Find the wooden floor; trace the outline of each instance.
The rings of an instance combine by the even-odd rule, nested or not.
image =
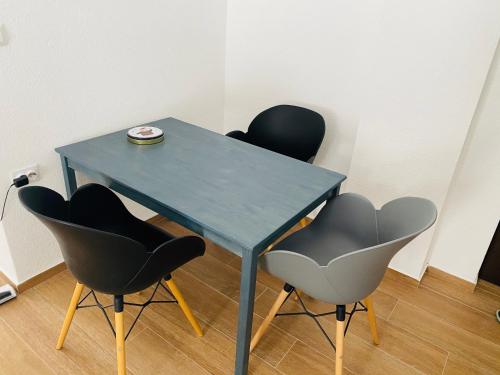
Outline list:
[[[381,343],[378,347],[372,346],[366,314],[357,314],[346,337],[344,361],[346,374],[500,374],[500,327],[493,314],[500,306],[500,296],[495,288],[481,288],[472,293],[463,285],[433,273],[426,274],[420,286],[394,272],[389,272],[374,296]],[[200,322],[205,333],[204,338],[197,338],[177,305],[152,305],[148,307],[127,342],[127,361],[129,374],[232,374],[238,306],[240,258],[209,243],[206,255],[177,270],[174,278]],[[78,309],[63,350],[57,352],[54,347],[75,282],[68,271],[64,271],[23,293],[15,300],[0,306],[0,374],[113,374],[115,370],[114,338],[98,309]],[[278,317],[251,357],[251,374],[334,374],[334,352],[309,317]],[[282,286],[280,281],[261,272],[257,283],[254,329],[260,324]],[[313,311],[322,312],[333,308],[306,297],[306,302]],[[158,224],[177,234],[185,233],[184,229],[165,221],[156,220]],[[333,318],[322,318],[327,331],[334,336]],[[131,323],[137,308],[127,307],[126,324]],[[127,299],[136,302],[148,298],[145,292]],[[290,311],[299,308],[291,299],[284,308]]]

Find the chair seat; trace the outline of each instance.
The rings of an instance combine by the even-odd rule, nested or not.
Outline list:
[[[325,234],[321,233],[313,227],[309,226],[294,233],[272,247],[276,250],[286,250],[303,255],[312,259],[321,266],[327,266],[330,261],[340,256],[361,248],[366,244],[356,237],[347,232],[333,229]],[[378,244],[374,242],[372,246]]]
[[[147,222],[141,220],[132,215],[114,193],[102,186],[94,184],[89,184],[79,188],[67,203],[69,207],[68,214],[68,219],[74,223],[105,232],[112,233],[135,240],[145,247],[147,252],[151,252],[164,243],[176,237],[167,232]]]
[[[95,228],[106,232],[113,233],[133,239],[145,246],[147,252],[152,252],[162,244],[176,237],[175,236],[149,223],[138,220],[122,223],[110,222],[104,223],[98,226],[92,226]]]

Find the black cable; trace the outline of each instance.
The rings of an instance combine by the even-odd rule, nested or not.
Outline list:
[[[1,222],[3,220],[5,208],[8,196],[10,191],[13,186],[15,186],[15,183],[12,183],[9,187],[6,194],[3,205],[2,212],[0,219]]]

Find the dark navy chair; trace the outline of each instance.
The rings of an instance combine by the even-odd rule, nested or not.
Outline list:
[[[118,375],[126,374],[125,347],[125,340],[145,307],[151,303],[178,303],[197,335],[202,336],[202,330],[172,278],[172,271],[193,259],[204,254],[205,246],[203,239],[194,236],[176,237],[132,215],[117,196],[106,187],[96,184],[88,184],[79,188],[68,201],[54,191],[40,186],[28,186],[19,191],[19,197],[23,205],[51,230],[59,243],[66,265],[77,281],[56,347],[58,349],[62,348],[76,310],[81,307],[89,307],[82,304],[90,294],[94,297],[96,306],[101,308],[116,337]],[[144,290],[153,285],[157,286],[147,302],[139,305],[142,309],[126,335],[125,335],[123,317],[124,305],[138,305],[125,302],[124,296]],[[105,293],[114,296],[114,305],[104,307],[98,300],[95,292]],[[174,298],[169,301],[155,301],[154,296],[160,286]],[[115,318],[115,325],[114,329],[104,308],[114,306]],[[91,291],[81,300],[81,295],[85,285]]]
[[[225,135],[284,155],[312,164],[314,160],[323,140],[325,132],[325,122],[322,116],[318,113],[309,109],[297,106],[289,105],[278,105],[265,110],[256,116],[249,126],[247,133],[239,130],[231,131]],[[307,223],[304,217],[300,222],[303,228]]]

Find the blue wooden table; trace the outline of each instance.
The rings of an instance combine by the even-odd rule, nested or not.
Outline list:
[[[124,130],[65,146],[56,149],[61,158],[67,194],[71,195],[77,188],[75,170],[80,171],[97,181],[207,238],[242,257],[239,315],[235,374],[247,374],[258,255],[270,244],[326,199],[336,194],[346,176],[262,149],[173,118],[168,118],[146,124],[164,129],[165,141],[157,145],[139,146],[128,142]]]

